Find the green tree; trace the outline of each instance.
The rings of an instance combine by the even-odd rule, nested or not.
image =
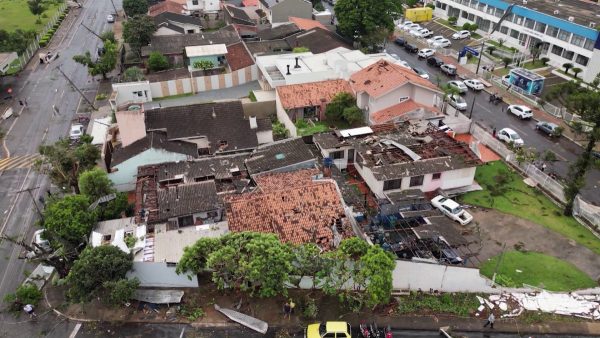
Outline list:
[[[465,30],[470,31],[471,27],[471,23],[467,23],[469,22],[465,23],[462,25],[462,29]]]
[[[454,87],[447,85],[443,85],[445,86],[440,87],[444,93],[443,102],[443,108],[442,110],[445,115],[449,104],[448,103],[448,102],[451,96],[459,95],[459,90],[455,87]]]
[[[385,30],[389,32],[393,31],[394,27],[394,21],[401,17],[403,0],[338,0],[335,5],[334,9],[338,23],[338,28],[341,33],[346,36],[361,41],[363,37],[371,34],[376,31]]]
[[[458,17],[452,16],[450,17],[448,17],[448,21],[451,25],[455,25],[458,19],[456,18]]]
[[[498,44],[498,47],[501,48],[503,47],[506,41],[506,40],[501,38],[497,40]]]
[[[579,73],[582,72],[582,69],[578,67],[574,67],[573,69],[572,67],[572,73],[575,75],[573,76],[577,78]]]
[[[129,279],[124,278],[116,281],[112,280],[106,281],[101,286],[107,291],[108,295],[104,298],[106,303],[115,306],[123,305],[131,300],[136,290],[139,286],[140,282],[137,278]]]
[[[105,41],[109,41],[116,44],[116,39],[113,31],[111,30],[106,30],[108,31],[104,31],[101,35],[100,33],[100,37],[103,42]]]
[[[321,1],[317,2],[314,6],[314,9],[319,12],[321,12],[325,10],[325,8]]]
[[[350,258],[356,260],[367,253],[369,246],[365,241],[357,237],[354,237],[343,240],[340,244],[338,251],[339,250],[345,254]]]
[[[78,183],[79,185],[80,193],[87,196],[92,203],[101,197],[109,194],[114,192],[113,184],[108,177],[108,174],[103,170],[99,168],[94,168],[84,172],[80,175]]]
[[[39,147],[40,158],[36,161],[35,166],[38,171],[49,175],[52,182],[56,185],[65,189],[70,186],[77,194],[79,192],[78,181],[79,174],[94,167],[100,158],[100,152],[98,148],[91,144],[90,138],[81,138],[82,143],[74,148],[70,146],[70,142],[66,139],[62,139],[51,145],[43,145]]]
[[[157,51],[153,51],[149,56],[147,64],[150,71],[158,71],[165,70],[169,68],[169,64],[168,60],[164,55]]]
[[[67,282],[70,287],[68,291],[68,295],[71,300],[77,302],[85,302],[105,291],[104,286],[106,282],[115,282],[124,279],[126,274],[132,268],[132,256],[122,251],[117,247],[110,245],[106,245],[93,248],[87,247],[75,262],[67,278]]]
[[[575,66],[571,63],[567,63],[569,62],[565,63],[561,66],[564,68],[566,74],[570,73],[569,72],[569,69],[573,68]]]
[[[37,16],[39,17],[46,9],[46,7],[44,3],[44,0],[29,0],[27,1],[28,7],[29,9],[32,14]]]
[[[210,254],[217,250],[221,245],[222,240],[219,238],[201,238],[191,246],[185,247],[183,254],[177,265],[176,270],[177,274],[190,273],[195,275],[207,271],[207,265],[206,263]]]
[[[393,282],[392,273],[396,265],[394,259],[390,253],[385,251],[379,246],[370,246],[365,254],[361,256],[360,260],[362,268],[359,273],[359,279],[365,281],[365,288],[366,304],[371,307],[382,304],[387,304],[390,300],[393,287]]]
[[[193,67],[196,69],[202,69],[204,72],[215,67],[213,66],[215,66],[213,62],[209,60],[200,60],[195,62],[194,61]]]
[[[323,266],[323,260],[321,254],[321,250],[315,243],[306,243],[296,246],[292,249],[293,259],[293,275],[300,277],[294,282],[298,288],[302,277],[305,276],[311,277],[313,282],[312,287],[313,291],[318,284],[317,277]]]
[[[513,63],[512,62],[512,58],[508,57],[503,57],[502,59],[503,65],[504,63],[505,68],[508,68],[509,64]]]
[[[149,44],[153,35],[157,28],[153,20],[153,18],[146,15],[135,15],[124,23],[123,28],[123,38],[138,55],[141,54],[141,48]]]
[[[344,109],[354,106],[356,101],[352,94],[346,92],[342,92],[335,95],[329,103],[327,104],[325,114],[328,119],[337,120],[341,120],[343,117]]]
[[[278,138],[282,139],[287,137],[289,132],[285,125],[279,121],[275,121],[272,125],[272,127],[273,135],[277,138]]]
[[[540,59],[540,60],[545,67],[547,64],[550,60],[551,59],[547,57],[543,57],[541,58]]]
[[[15,311],[21,311],[24,304],[30,304],[36,306],[43,297],[42,292],[38,289],[36,285],[32,284],[23,284],[16,289],[15,293],[7,294],[5,295],[4,300],[6,303],[10,303],[11,309]]]
[[[542,51],[540,47],[537,45],[530,47],[530,52],[532,57],[532,61],[535,62],[539,57]]]
[[[123,0],[123,8],[125,12],[128,17],[133,17],[137,15],[142,15],[147,14],[148,10],[148,4],[147,0]]]
[[[495,51],[498,48],[495,46],[491,45],[487,47],[487,51],[488,51],[490,55],[493,55]]]
[[[475,32],[478,28],[478,25],[476,24],[470,24],[466,30],[467,30],[471,33]]]
[[[103,42],[105,51],[99,59],[95,61],[92,60],[91,54],[88,50],[84,55],[77,55],[73,56],[73,60],[88,67],[89,74],[93,76],[97,75],[101,75],[105,79],[107,78],[107,74],[113,70],[114,70],[117,64],[117,45],[109,40]]]
[[[364,118],[364,116],[362,110],[356,106],[352,106],[344,109],[343,114],[344,119],[350,124],[352,125],[361,122],[363,122]]]
[[[134,206],[128,202],[127,194],[122,192],[116,193],[116,198],[110,201],[105,204],[101,204],[98,209],[99,219],[100,221],[121,218],[123,213],[128,217],[133,216],[134,212]]]
[[[123,74],[123,76],[122,80],[125,82],[130,82],[141,81],[145,80],[145,77],[143,72],[139,67],[133,66],[128,68],[127,68]]]
[[[44,217],[43,225],[49,234],[51,240],[57,240],[67,242],[73,248],[78,247],[81,243],[85,243],[88,236],[96,222],[96,213],[88,211],[89,203],[88,197],[81,195],[68,195],[63,198],[49,201],[43,213]]]

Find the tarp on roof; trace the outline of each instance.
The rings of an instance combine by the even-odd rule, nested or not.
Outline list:
[[[175,290],[136,290],[132,298],[139,301],[143,301],[148,303],[159,304],[169,304],[180,303],[185,291]]]

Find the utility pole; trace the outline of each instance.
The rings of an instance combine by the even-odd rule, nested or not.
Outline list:
[[[91,33],[97,37],[101,40],[102,40],[102,38],[92,30],[84,24],[83,23],[82,21],[80,24],[82,26]]]
[[[32,193],[32,191],[38,189],[39,187],[40,186],[21,190],[15,192],[18,194],[23,192],[27,192],[29,195],[41,219],[43,220],[43,215],[36,202],[34,197]]]
[[[115,13],[115,17],[118,17],[118,10],[117,10],[113,0],[111,0],[111,2],[115,12],[114,15]]]
[[[492,31],[488,34],[487,35],[488,37],[492,35],[500,26],[501,24],[512,11],[514,4],[510,4],[505,11],[505,12],[501,17],[499,21],[494,25]],[[481,60],[482,59],[485,45],[485,39],[484,39],[481,44],[480,52],[479,55],[479,59],[477,65],[476,73],[474,74],[478,74],[480,66]]]
[[[472,117],[474,107],[477,96],[477,95],[478,94],[474,93],[471,106],[469,115],[469,119],[473,118]]]
[[[84,94],[71,80],[62,70],[59,65],[57,68],[62,75],[63,75],[73,88],[75,88],[78,92],[89,105],[95,110],[97,109],[94,105]]]

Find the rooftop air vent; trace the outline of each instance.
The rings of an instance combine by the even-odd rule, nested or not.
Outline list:
[[[568,19],[569,22],[573,22],[574,21],[574,17],[573,16],[569,16]]]

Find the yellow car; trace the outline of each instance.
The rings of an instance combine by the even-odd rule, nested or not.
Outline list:
[[[351,328],[348,322],[334,321],[330,321],[325,323],[320,323],[310,324],[305,331],[305,338],[351,338]]]

